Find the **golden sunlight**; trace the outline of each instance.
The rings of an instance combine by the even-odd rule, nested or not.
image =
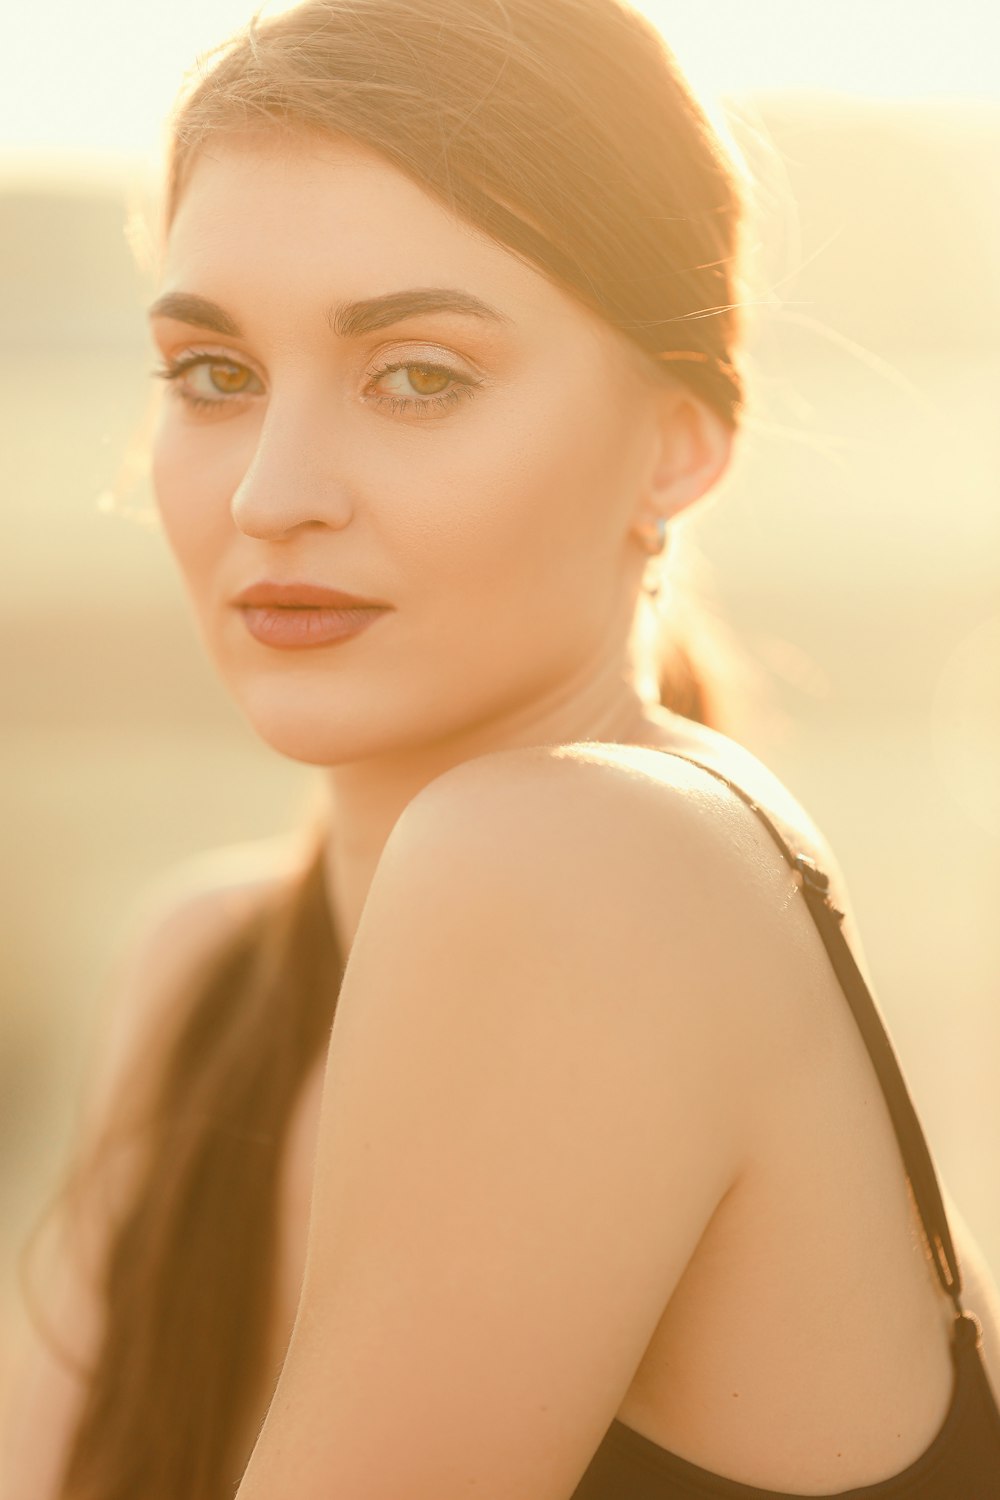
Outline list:
[[[795,0],[725,0],[685,5],[665,0],[637,0],[637,6],[659,25],[698,89],[709,98],[752,91],[790,90],[827,91],[886,98],[959,96],[996,99],[1000,93],[1000,10],[972,0],[912,4],[904,0],[840,0],[836,6]],[[58,0],[53,6],[21,6],[16,25],[5,35],[5,81],[0,107],[0,136],[5,170],[62,157],[98,162],[125,156],[156,157],[163,121],[181,77],[192,61],[249,19],[259,7],[246,0],[98,0]],[[265,0],[264,14],[286,9],[292,0]]]

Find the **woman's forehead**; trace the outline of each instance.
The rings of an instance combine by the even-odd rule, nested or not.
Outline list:
[[[162,277],[165,287],[199,293],[226,304],[232,299],[251,304],[274,294],[303,304],[359,299],[413,287],[443,287],[461,290],[488,304],[525,337],[566,339],[575,344],[617,343],[610,326],[515,253],[450,210],[380,154],[353,141],[302,134],[294,137],[243,135],[215,137],[192,159],[166,241]]]
[[[543,298],[551,283],[501,244],[451,212],[422,187],[374,151],[349,141],[308,139],[270,142],[226,137],[201,149],[191,166],[166,241],[167,258],[195,258],[204,262],[238,253],[264,270],[271,260],[278,272],[290,258],[302,277],[315,270],[328,275],[337,267],[398,268],[402,284],[435,284],[455,271],[485,282],[516,300]]]

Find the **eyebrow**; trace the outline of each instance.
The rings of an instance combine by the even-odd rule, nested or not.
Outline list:
[[[344,338],[357,337],[421,315],[444,312],[456,313],[502,324],[512,324],[508,316],[471,294],[457,289],[441,288],[413,288],[376,297],[334,305],[327,309],[326,320],[332,331]],[[230,336],[243,337],[243,331],[234,318],[219,305],[197,294],[169,291],[157,299],[148,310],[149,318],[168,318]]]

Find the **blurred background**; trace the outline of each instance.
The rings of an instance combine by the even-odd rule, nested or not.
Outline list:
[[[969,0],[839,0],[836,6],[799,0],[645,2],[753,177],[752,405],[738,457],[717,498],[689,527],[683,548],[704,612],[743,654],[743,703],[733,729],[785,779],[825,828],[847,874],[880,1000],[942,1174],[1000,1278],[1000,936],[1000,420],[1000,11]],[[163,122],[184,69],[253,12],[243,0],[55,0],[8,21],[0,123],[0,470],[5,538],[0,554],[0,796],[5,842],[0,1000],[0,1376],[18,1251],[63,1162],[82,1092],[106,1027],[115,964],[138,907],[158,880],[206,851],[280,834],[298,824],[315,774],[262,746],[243,723],[205,662],[153,513],[141,446],[151,384],[143,312],[152,291],[148,243]]]

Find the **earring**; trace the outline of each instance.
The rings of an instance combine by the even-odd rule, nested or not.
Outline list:
[[[652,546],[647,545],[646,549],[651,558],[660,555],[665,551],[668,535],[668,521],[663,515],[657,515],[655,522],[656,539]],[[643,589],[645,593],[651,600],[656,601],[661,593],[661,577],[658,573],[651,583],[643,583]]]
[[[668,520],[662,515],[658,515],[654,523],[656,535],[653,546],[646,545],[646,550],[651,557],[663,552],[666,546],[668,530]]]

